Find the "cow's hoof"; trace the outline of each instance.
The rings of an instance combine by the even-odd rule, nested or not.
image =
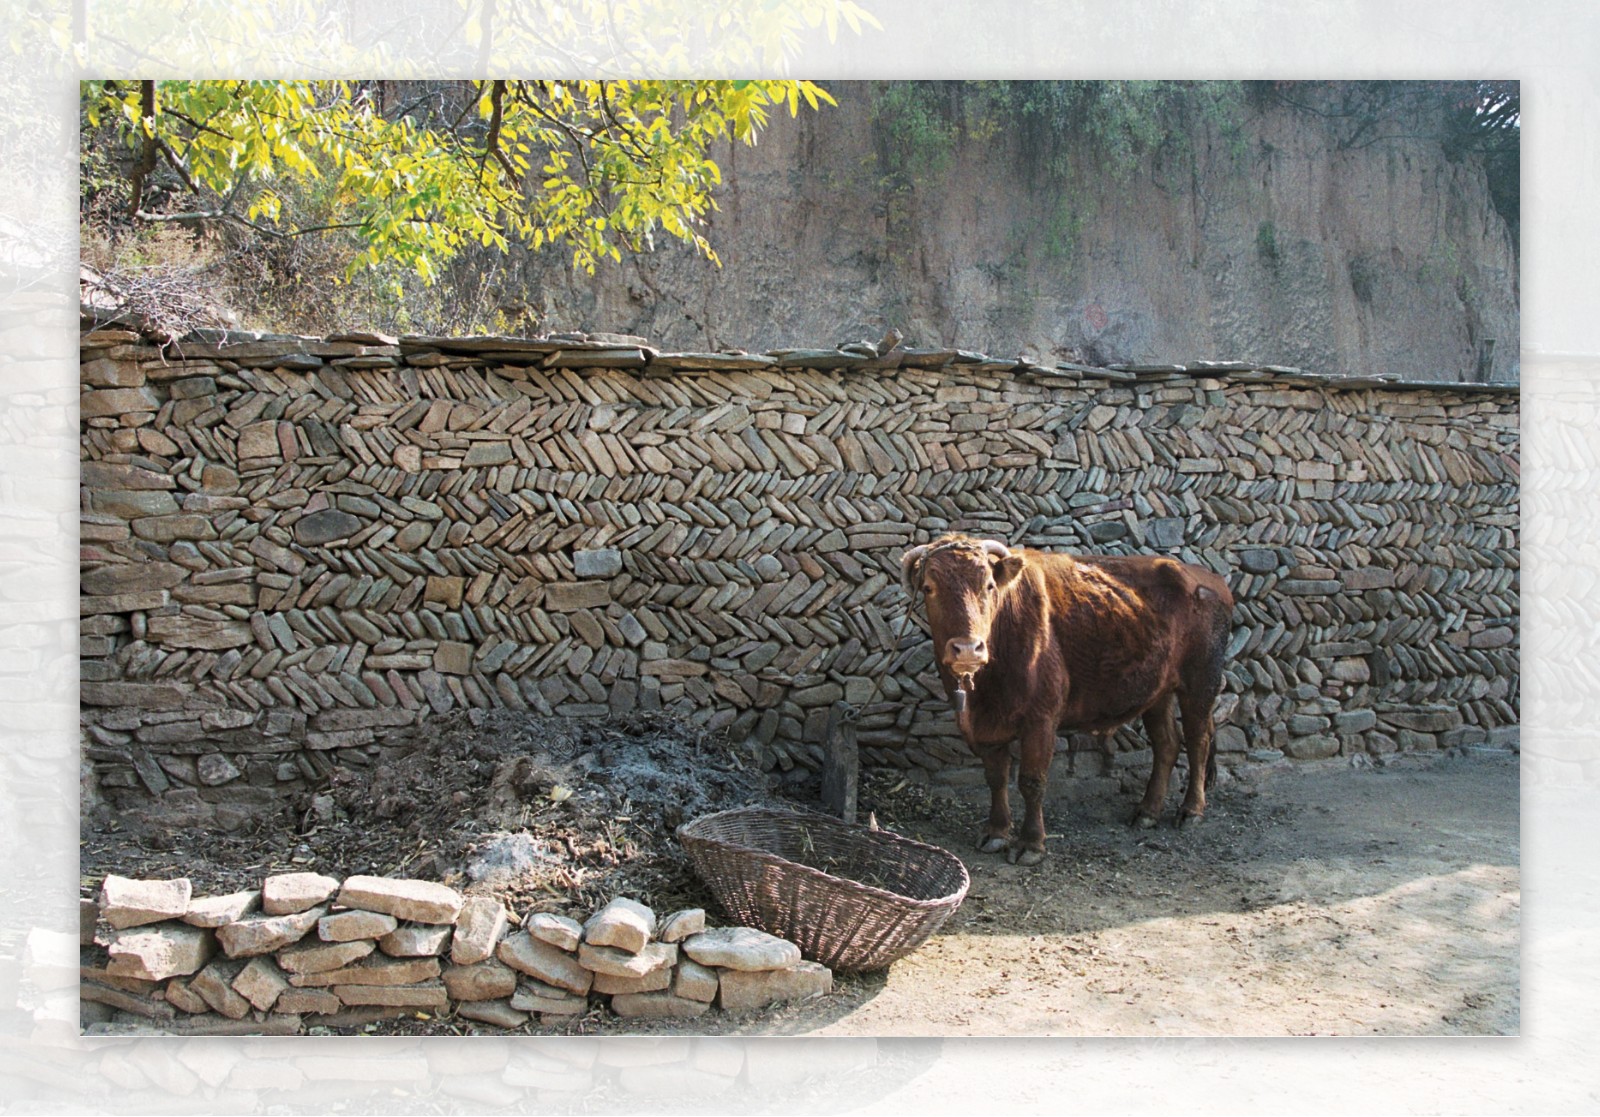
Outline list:
[[[1145,813],[1141,810],[1136,812],[1130,821],[1130,826],[1141,829],[1150,829],[1157,825],[1157,817]]]
[[[977,847],[980,853],[991,854],[1006,849],[1008,844],[1007,839],[1000,837],[983,837]]]
[[[1007,859],[1009,863],[1022,866],[1034,866],[1040,864],[1044,859],[1045,855],[1043,851],[1027,848],[1011,847],[1007,853]]]
[[[1175,826],[1180,829],[1192,826],[1196,826],[1203,822],[1204,818],[1203,813],[1180,812],[1175,820]]]

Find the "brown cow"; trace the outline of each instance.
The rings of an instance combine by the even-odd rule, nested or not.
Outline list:
[[[1215,777],[1211,710],[1220,688],[1234,599],[1227,584],[1215,573],[1160,556],[1075,556],[1021,549],[957,534],[908,550],[902,558],[902,580],[909,595],[923,594],[939,672],[968,746],[983,760],[992,806],[978,849],[987,853],[1008,847],[1010,861],[1036,865],[1044,856],[1043,798],[1058,731],[1107,732],[1141,715],[1154,750],[1152,774],[1132,823],[1149,827],[1159,819],[1179,747],[1173,710],[1181,708],[1190,777],[1177,824],[1203,817],[1206,785]],[[1019,787],[1026,807],[1021,835],[1013,839],[1008,791],[1010,740],[1020,739]]]

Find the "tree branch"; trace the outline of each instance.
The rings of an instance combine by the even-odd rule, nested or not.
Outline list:
[[[165,156],[166,160],[181,177],[189,191],[193,194],[199,194],[199,190],[183,163],[165,140],[158,140],[160,151]]]
[[[288,239],[320,232],[347,229],[362,228],[363,222],[336,223],[286,231],[276,229],[249,220],[227,210],[193,211],[167,214],[151,213],[141,210],[132,213],[133,218],[154,223],[199,224],[209,221],[227,221],[278,239]]]
[[[142,207],[146,177],[155,169],[158,150],[154,121],[157,110],[156,84],[154,80],[142,80],[140,84],[140,124],[149,120],[148,126],[141,129],[143,133],[140,161],[130,171],[130,214],[137,215]]]
[[[498,147],[503,118],[503,102],[507,83],[503,80],[494,80],[491,89],[491,115],[483,153],[479,161],[478,181],[481,185],[488,156],[493,155],[510,180],[514,182],[517,177],[515,169],[506,155]]]

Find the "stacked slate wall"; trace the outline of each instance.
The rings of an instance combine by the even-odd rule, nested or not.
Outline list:
[[[159,797],[228,825],[344,762],[363,763],[386,732],[456,708],[509,707],[583,718],[664,706],[726,733],[768,770],[816,767],[834,702],[854,703],[865,762],[941,770],[971,764],[932,669],[927,637],[904,623],[897,562],[904,548],[953,529],[1051,549],[1165,553],[1225,572],[1240,601],[1217,738],[1222,761],[1386,752],[1511,739],[1518,719],[1518,395],[1500,388],[1324,378],[1239,364],[1099,370],[914,348],[662,355],[635,338],[579,335],[543,339],[203,334],[163,345],[133,330],[100,328],[82,334],[82,716],[96,790],[120,806]],[[1100,776],[1137,763],[1143,734],[1125,730],[1100,748],[1079,746],[1057,771]]]

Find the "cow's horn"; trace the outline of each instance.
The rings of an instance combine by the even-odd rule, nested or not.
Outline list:
[[[1003,559],[1009,557],[1011,553],[1009,548],[1004,544],[994,540],[982,540],[981,542],[983,551],[987,554],[993,554]]]
[[[931,545],[925,544],[915,547],[905,552],[902,558],[902,584],[908,596],[915,596],[914,575],[917,566],[923,557],[930,549]]]

